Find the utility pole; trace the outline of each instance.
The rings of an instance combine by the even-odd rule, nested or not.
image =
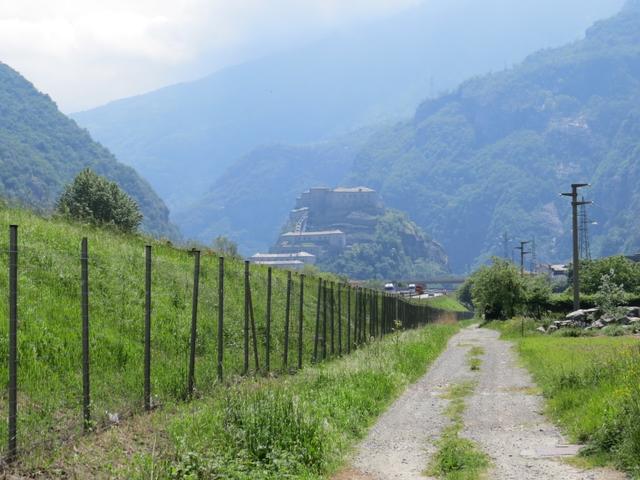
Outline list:
[[[508,233],[505,231],[502,236],[504,256],[505,260],[509,260],[509,240]]]
[[[520,251],[520,264],[521,276],[524,276],[524,259],[525,255],[532,253],[529,251],[525,251],[525,245],[531,243],[530,241],[520,241],[520,246],[514,248]]]
[[[535,273],[537,272],[537,255],[536,244],[536,240],[535,235],[532,240],[531,253],[531,266],[530,270]]]
[[[572,212],[573,256],[573,286],[574,310],[578,310],[580,306],[579,277],[579,239],[578,216],[578,206],[590,204],[593,202],[578,201],[578,188],[591,186],[588,184],[582,183],[580,184],[571,184],[572,191],[569,193],[562,193],[559,195],[571,197]]]
[[[586,203],[584,200],[584,196],[580,199],[583,203],[579,209],[579,237],[580,259],[583,260],[591,260],[590,244],[589,239],[589,230],[588,225],[590,224],[586,207]]]

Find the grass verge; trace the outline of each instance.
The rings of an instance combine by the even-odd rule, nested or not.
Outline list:
[[[475,382],[467,381],[458,384],[452,385],[447,393],[450,403],[446,411],[447,416],[451,419],[451,424],[443,432],[438,444],[438,450],[432,459],[426,474],[449,480],[471,480],[480,478],[489,465],[489,460],[487,455],[479,450],[474,442],[468,439],[460,437],[459,433],[463,427],[463,415],[465,408],[465,398],[472,394],[476,386]]]
[[[467,312],[468,310],[465,306],[460,303],[453,295],[442,295],[444,296],[435,297],[423,300],[427,304],[432,307],[447,311],[456,312]]]
[[[373,421],[406,386],[419,378],[445,347],[448,340],[458,329],[458,325],[432,325],[418,330],[401,332],[366,347],[345,358],[305,369],[294,376],[243,381],[229,388],[216,389],[209,397],[152,414],[143,422],[142,417],[95,438],[90,438],[63,451],[44,472],[45,476],[55,472],[82,477],[195,479],[200,478],[242,479],[325,478],[340,467],[353,444],[365,434]]]
[[[515,319],[510,321],[488,324],[503,333],[504,338],[514,339],[523,362],[532,373],[547,400],[547,409],[552,418],[561,425],[573,441],[585,443],[589,446],[583,451],[584,458],[594,464],[610,463],[629,472],[635,478],[640,478],[640,340],[636,337],[567,337],[540,335],[525,327],[525,336],[521,337],[521,319]]]

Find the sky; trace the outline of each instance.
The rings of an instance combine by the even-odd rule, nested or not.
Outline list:
[[[331,32],[387,16],[422,2],[422,0],[89,0],[0,0],[0,60],[18,71],[54,100],[65,114],[104,104],[111,100],[143,93],[169,84],[196,79],[220,69],[324,36]]]

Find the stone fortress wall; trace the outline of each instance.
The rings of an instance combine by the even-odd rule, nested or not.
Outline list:
[[[384,207],[381,198],[375,190],[365,187],[357,187],[347,188],[341,187],[333,189],[329,188],[317,187],[304,192],[297,198],[295,210],[308,209],[310,224],[323,225],[345,221],[351,212],[358,212],[375,216],[383,213]]]

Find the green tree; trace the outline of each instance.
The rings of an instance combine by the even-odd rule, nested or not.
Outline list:
[[[632,261],[621,255],[580,262],[580,284],[582,293],[593,294],[599,290],[604,276],[609,276],[611,281],[618,285],[622,285],[623,289],[629,292],[637,290],[640,285],[640,265]]]
[[[528,314],[535,316],[537,318],[541,317],[543,309],[548,303],[551,297],[552,289],[551,283],[546,276],[537,275],[524,278],[524,300],[526,308]]]
[[[239,256],[238,251],[238,245],[230,239],[228,237],[220,235],[214,239],[213,244],[213,249],[218,252],[227,257],[233,257],[235,258]]]
[[[70,218],[99,225],[111,225],[125,232],[132,232],[136,231],[143,218],[136,202],[123,191],[116,183],[98,175],[89,169],[84,169],[77,175],[72,183],[66,186],[57,203],[57,211]]]
[[[472,310],[474,309],[472,294],[472,288],[473,282],[472,277],[468,277],[464,282],[456,291],[456,295],[459,301],[469,309]]]
[[[516,266],[512,263],[501,258],[493,257],[491,265],[481,267],[471,276],[471,291],[473,302],[478,312],[484,315],[485,319],[507,319],[515,315],[523,306],[525,299],[524,283]]]
[[[625,300],[625,292],[622,284],[618,284],[614,281],[615,277],[615,272],[612,268],[609,273],[602,275],[600,285],[595,295],[596,304],[602,311],[606,315],[616,317],[621,316],[623,312],[621,311],[620,306],[624,304]]]

